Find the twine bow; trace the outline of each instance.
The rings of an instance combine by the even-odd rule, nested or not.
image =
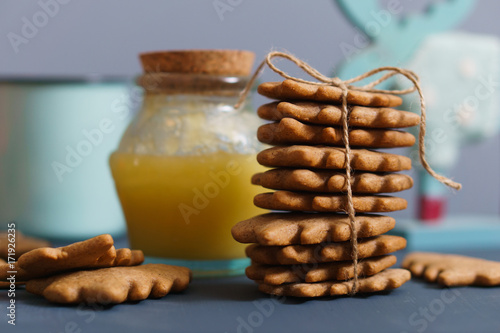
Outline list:
[[[349,91],[359,91],[371,93],[380,93],[400,95],[411,93],[417,91],[420,97],[421,117],[418,139],[420,161],[425,170],[436,179],[447,186],[460,191],[462,185],[448,178],[438,174],[433,170],[427,161],[425,155],[426,109],[425,100],[420,86],[419,77],[413,72],[409,70],[396,67],[380,67],[367,72],[361,75],[344,81],[337,77],[332,78],[325,76],[305,62],[288,53],[273,51],[268,53],[266,57],[259,66],[243,91],[239,101],[235,106],[236,109],[241,106],[258,76],[266,64],[275,72],[283,77],[297,82],[315,85],[325,85],[339,87],[342,91],[342,117],[343,139],[345,147],[346,180],[347,190],[347,211],[350,223],[352,253],[352,257],[354,268],[354,279],[351,293],[354,294],[358,291],[358,253],[357,230],[355,222],[355,211],[353,205],[351,171],[351,153],[349,141],[349,129],[348,120],[350,111],[348,107],[347,99]],[[292,76],[276,67],[271,60],[276,57],[284,58],[294,63],[305,72],[320,82],[306,80]],[[407,78],[412,84],[411,88],[398,90],[386,90],[373,88],[383,82],[396,75],[401,75]],[[351,85],[351,84],[383,72],[386,72],[380,78],[366,85],[360,87]]]

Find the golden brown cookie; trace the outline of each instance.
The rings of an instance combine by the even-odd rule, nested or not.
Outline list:
[[[259,85],[258,89],[258,93],[269,98],[280,100],[303,100],[325,102],[332,104],[342,104],[342,90],[338,87],[326,85],[316,85],[304,83],[300,83],[292,80],[287,79],[282,82],[266,82]],[[386,94],[362,92],[362,91],[349,90],[347,97],[348,104],[353,105],[373,106],[382,107],[394,107],[402,104],[402,99],[397,96]]]
[[[322,125],[333,125],[342,126],[342,113],[340,105],[333,105],[310,102],[286,102],[285,101],[265,104],[258,108],[258,115],[263,119],[274,121],[278,121],[284,118],[292,118],[304,123],[308,123]],[[358,106],[350,106],[349,125],[355,127],[380,128],[400,128],[418,125],[420,121],[420,116],[414,113],[388,108],[373,108]]]
[[[303,282],[310,283],[333,280],[347,280],[354,277],[354,266],[352,261],[340,261],[329,263],[293,265],[279,265],[273,266],[254,263],[246,269],[246,274],[248,278],[270,285],[280,285],[286,283],[294,283]],[[396,263],[396,257],[392,255],[367,258],[359,261],[358,266],[358,276],[362,277],[375,275],[381,271],[392,266]]]
[[[309,245],[268,246],[252,244],[246,248],[246,255],[257,263],[272,265],[287,265],[329,262],[351,260],[352,252],[351,242],[347,241],[346,242],[328,243]],[[369,238],[362,238],[358,240],[358,252],[359,258],[365,258],[383,255],[397,251],[406,247],[406,240],[398,236],[382,235]]]
[[[265,293],[274,295],[298,297],[314,297],[347,295],[351,293],[353,288],[353,280],[340,282],[334,281],[311,283],[295,283],[276,286],[263,283],[259,284],[259,290]],[[375,275],[365,278],[359,279],[358,293],[370,293],[395,289],[400,287],[405,283],[410,280],[411,276],[410,272],[404,269],[388,269]]]
[[[143,300],[149,297],[154,298],[160,298],[171,292],[179,292],[187,288],[191,278],[191,273],[188,268],[161,264],[149,264],[133,267],[115,267],[92,270],[86,270],[61,274],[45,278],[36,279],[28,281],[26,285],[27,291],[44,297],[51,302],[72,304],[80,303],[115,304],[130,301],[136,301]]]
[[[273,147],[260,152],[257,156],[258,162],[262,165],[270,167],[316,168],[321,169],[345,169],[345,149],[334,147],[316,147],[300,145],[293,146]],[[411,159],[404,156],[362,149],[351,149],[351,167],[355,170],[382,172],[393,172],[411,169]]]
[[[345,172],[339,172],[327,170],[291,169],[283,168],[279,168],[260,173],[254,175],[251,180],[253,185],[259,185],[269,189],[312,192],[323,192],[328,193],[345,192],[347,189],[346,177]],[[413,187],[413,181],[411,177],[407,175],[391,173],[392,174],[379,174],[360,172],[354,174],[351,178],[351,186],[353,193],[382,193],[402,191]]]
[[[8,255],[8,244],[11,243],[8,238],[9,234],[13,241],[12,243],[15,244],[15,254],[14,258],[16,259],[23,254],[37,248],[46,247],[50,246],[50,242],[42,239],[26,236],[17,230],[15,233],[15,237],[12,238],[12,234],[5,232],[0,232],[0,258],[7,259]]]
[[[347,209],[347,197],[344,195],[331,195],[312,193],[299,193],[287,191],[278,191],[271,193],[263,193],[259,194],[254,197],[254,204],[258,207],[266,209],[275,210],[301,211],[314,212],[345,212]],[[405,199],[397,197],[376,195],[378,196],[369,196],[353,195],[353,205],[356,212],[390,212],[404,209],[408,206]]]
[[[416,277],[422,277],[429,282],[435,282],[445,286],[464,286],[468,285],[487,286],[493,286],[500,285],[500,262],[492,261],[476,258],[458,255],[434,253],[415,252],[407,255],[402,264],[403,267],[409,269]]]
[[[256,216],[238,223],[231,230],[234,239],[242,243],[257,243],[263,245],[282,245],[305,244],[316,244],[329,241],[340,242],[350,240],[351,236],[350,222],[348,216],[344,214],[326,213],[316,213],[288,212],[286,213],[270,213]],[[379,215],[356,215],[355,220],[358,232],[358,238],[365,238],[380,235],[394,228],[395,224],[395,220],[391,217]]]
[[[283,145],[302,144],[315,145],[344,146],[343,139],[343,129],[340,127],[328,127],[316,125],[308,125],[291,118],[284,118],[277,123],[264,124],[258,128],[257,135],[258,140],[264,143],[275,145]],[[411,147],[415,142],[415,138],[411,133],[396,130],[374,129],[361,129],[358,128],[349,130],[349,143],[351,147],[389,148],[400,147]]]
[[[114,241],[110,235],[104,234],[85,241],[75,243],[64,247],[54,248],[41,248],[33,250],[22,255],[15,264],[16,278],[19,281],[26,281],[35,278],[48,276],[71,270],[118,266],[131,266],[141,264],[144,260],[144,256],[141,250],[120,249],[116,250],[114,246]],[[7,265],[5,264],[0,267],[0,280],[5,280],[8,275]]]

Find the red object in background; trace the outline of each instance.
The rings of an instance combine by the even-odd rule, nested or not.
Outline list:
[[[443,217],[445,212],[446,206],[446,199],[442,197],[437,197],[421,196],[420,199],[419,219],[426,223],[433,224],[439,222]]]

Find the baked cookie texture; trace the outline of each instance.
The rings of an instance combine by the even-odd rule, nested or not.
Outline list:
[[[9,264],[0,258],[0,289],[9,287],[9,282],[5,282],[10,275],[9,271],[16,271],[16,284],[26,284],[27,291],[44,297],[51,302],[69,304],[85,303],[112,304],[162,297],[171,292],[180,292],[187,288],[191,280],[192,274],[188,268],[178,266],[159,264],[153,264],[141,265],[145,259],[142,250],[132,250],[127,248],[115,249],[113,238],[108,234],[103,234],[84,241],[78,242],[59,248],[44,247],[31,250],[21,255],[15,263]]]
[[[0,266],[0,280],[5,280],[8,275],[7,271],[12,270],[16,271],[16,279],[19,281],[27,281],[31,279],[48,276],[71,270],[119,266],[131,266],[141,264],[144,260],[144,256],[141,250],[120,249],[116,250],[114,246],[114,241],[110,234],[104,234],[84,241],[71,244],[67,246],[56,248],[46,247],[33,250],[21,255],[15,264],[13,269],[9,269],[5,266]]]
[[[307,124],[315,124],[331,126],[333,125],[342,126],[342,113],[340,105],[321,104],[313,102],[273,102],[260,106],[257,111],[259,116],[263,119],[273,121],[278,121],[285,118],[291,118]],[[349,126],[356,127],[379,128],[401,128],[414,126],[420,124],[420,117],[415,113],[388,108],[375,107],[350,106],[350,113],[348,121]]]
[[[44,278],[29,280],[26,284],[26,290],[32,293],[43,296],[51,302],[68,304],[83,303],[115,304],[130,301],[137,301],[149,298],[160,298],[171,292],[179,292],[186,289],[191,279],[191,274],[188,268],[161,264],[148,264],[139,266],[102,268],[95,270],[85,270],[61,274]]]
[[[258,128],[257,137],[263,143],[274,145],[282,145],[301,144],[343,146],[343,131],[341,127],[333,127],[304,124],[292,118],[285,118],[276,123],[264,124]],[[407,147],[412,146],[415,142],[415,138],[412,134],[403,131],[384,129],[368,129],[354,128],[349,131],[349,138],[350,146],[355,147],[386,148]]]
[[[272,285],[279,285],[287,283],[294,283],[303,282],[310,283],[334,280],[348,280],[354,278],[354,266],[352,261],[336,261],[338,262],[323,263],[311,265],[312,264],[286,265],[266,265],[253,262],[246,270],[247,277],[253,280]],[[383,255],[364,259],[359,262],[358,273],[358,277],[371,276],[376,274],[383,270],[392,266],[396,263],[396,257],[392,255]]]
[[[500,262],[459,255],[434,253],[428,252],[415,252],[407,255],[402,264],[403,267],[411,271],[413,275],[424,278],[426,281],[450,287],[455,286],[466,286],[470,285],[481,286],[496,286],[500,285]]]
[[[311,283],[294,283],[284,284],[276,286],[263,283],[259,283],[259,290],[265,293],[282,296],[303,297],[338,296],[348,295],[353,291],[353,280],[343,281],[335,281]],[[369,277],[358,279],[358,293],[371,293],[390,290],[398,288],[411,279],[411,273],[404,269],[388,269]]]
[[[280,146],[274,147],[261,151],[257,156],[257,160],[262,166],[273,167],[304,168],[338,170],[345,169],[345,148],[336,147],[296,145],[290,146]],[[411,159],[405,156],[364,149],[351,149],[351,168],[355,171],[388,172],[395,172],[411,169]]]
[[[251,178],[252,184],[275,190],[283,190],[328,193],[346,192],[347,188],[346,176],[343,172],[324,170],[294,169],[278,168],[261,173],[257,173]],[[351,186],[353,193],[378,193],[399,192],[410,188],[414,185],[411,177],[407,175],[395,173],[385,174],[378,174],[366,172],[357,172],[351,176]]]
[[[352,250],[350,242],[332,242],[319,244],[303,245],[273,246],[265,246],[257,244],[251,244],[246,249],[247,256],[254,262],[270,265],[286,265],[330,262],[351,260]],[[368,258],[387,254],[406,248],[406,240],[400,236],[382,235],[374,237],[360,239],[358,243],[358,252],[359,258]]]
[[[284,100],[300,100],[320,102],[324,102],[330,104],[342,104],[342,90],[338,87],[326,85],[316,85],[297,82],[293,80],[287,79],[281,82],[266,82],[259,85],[258,89],[258,93],[271,99]],[[402,105],[402,99],[397,96],[386,94],[362,92],[363,91],[349,91],[347,97],[347,101],[349,105],[373,106],[378,107],[395,107]]]
[[[350,222],[348,217],[344,214],[307,213],[299,212],[285,212],[283,213],[271,213],[259,215],[237,223],[232,229],[232,235],[234,239],[241,243],[257,243],[261,245],[280,246],[288,245],[311,244],[317,244],[329,242],[342,242],[350,240],[351,236]],[[395,225],[395,220],[391,217],[373,214],[369,215],[363,214],[358,214],[355,219],[357,226],[357,238],[363,238],[375,236],[383,234],[393,229]]]
[[[250,243],[245,252],[253,262],[246,270],[246,276],[257,282],[261,291],[268,294],[302,297],[338,296],[352,293],[356,278],[358,282],[357,292],[368,293],[398,288],[410,279],[410,271],[403,269],[391,269],[397,258],[390,253],[406,248],[406,240],[400,237],[384,235],[395,226],[396,221],[391,217],[375,214],[395,211],[407,208],[407,200],[387,193],[396,193],[413,187],[412,177],[397,172],[411,169],[411,161],[408,157],[379,151],[375,149],[413,146],[416,137],[400,129],[420,124],[420,117],[414,113],[393,109],[402,103],[399,97],[387,94],[352,91],[347,92],[350,155],[352,202],[356,214],[354,222],[358,233],[353,234],[350,220],[346,212],[348,208],[345,147],[342,112],[342,89],[333,86],[302,83],[287,79],[281,82],[267,82],[260,85],[257,92],[276,101],[262,105],[258,110],[258,116],[271,122],[263,125],[257,130],[257,138],[262,142],[274,146],[258,153],[257,162],[271,169],[255,174],[251,180],[252,184],[271,190],[254,196],[254,204],[258,207],[280,212],[259,215],[237,223],[232,229],[233,238],[242,243]],[[358,266],[357,278],[354,272],[352,237],[357,239]]]

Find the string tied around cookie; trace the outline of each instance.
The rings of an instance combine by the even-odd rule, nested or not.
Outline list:
[[[348,99],[349,91],[358,91],[370,93],[376,93],[400,95],[407,94],[417,91],[420,99],[420,114],[421,118],[418,138],[420,162],[425,170],[438,181],[459,191],[462,185],[444,176],[437,174],[431,167],[427,161],[425,155],[426,109],[426,105],[419,78],[413,71],[397,67],[388,66],[376,68],[356,77],[347,80],[343,80],[337,77],[327,77],[305,62],[288,53],[277,51],[273,51],[268,54],[258,67],[245,88],[242,92],[239,100],[234,107],[239,108],[244,102],[252,86],[265,65],[284,78],[297,82],[315,85],[328,85],[337,87],[342,90],[342,126],[343,140],[345,147],[346,180],[347,194],[347,211],[350,223],[351,235],[352,257],[354,269],[354,276],[351,294],[355,294],[358,289],[358,253],[357,230],[355,222],[355,212],[353,203],[351,171],[351,153],[349,141],[349,130],[348,119],[350,111],[348,107]],[[275,66],[272,61],[273,58],[284,58],[294,63],[307,74],[319,81],[311,81],[292,76]],[[404,76],[412,83],[412,87],[405,89],[386,90],[374,88],[379,84],[396,75]],[[354,86],[350,84],[372,77],[379,73],[384,73],[381,77],[363,86]]]

